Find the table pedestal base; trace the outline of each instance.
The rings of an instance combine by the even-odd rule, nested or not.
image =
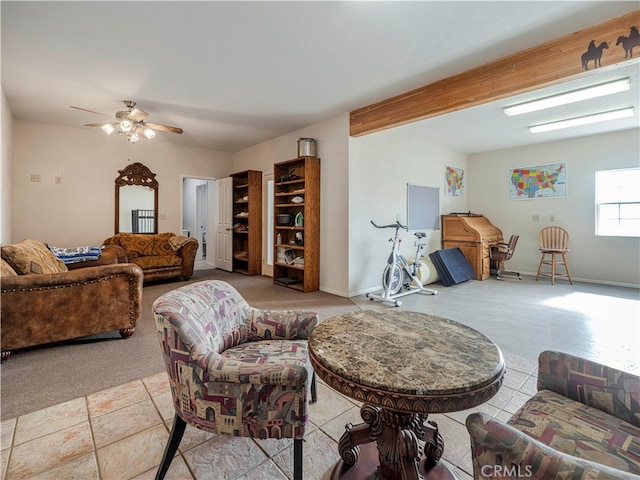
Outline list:
[[[435,422],[426,422],[427,415],[393,411],[365,404],[360,410],[364,423],[354,426],[348,423],[339,443],[339,451],[342,461],[333,472],[332,480],[352,477],[342,477],[343,472],[346,476],[351,470],[353,474],[366,476],[355,476],[354,479],[366,479],[373,467],[374,478],[382,480],[418,480],[427,478],[426,473],[434,469],[443,453],[444,445]],[[424,455],[421,455],[418,440],[425,441]],[[373,460],[363,458],[366,456],[374,456]]]
[[[377,475],[379,464],[378,452],[375,443],[369,443],[360,447],[358,462],[351,466],[347,465],[343,460],[339,461],[334,468],[331,475],[330,480],[377,480],[381,478]],[[419,478],[426,480],[456,480],[456,478],[444,464],[439,463],[428,471],[424,471],[424,463],[421,461],[419,472]]]

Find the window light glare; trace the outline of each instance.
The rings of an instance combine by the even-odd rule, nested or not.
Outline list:
[[[554,122],[528,127],[531,133],[538,133],[584,125],[601,122],[624,118],[633,116],[635,112],[633,107],[617,110],[590,115]]]
[[[629,77],[619,80],[572,91],[561,94],[503,108],[506,115],[513,116],[528,113],[558,106],[572,103],[594,98],[629,90],[630,88],[630,82]]]

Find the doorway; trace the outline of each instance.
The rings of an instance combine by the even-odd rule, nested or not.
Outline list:
[[[215,259],[211,252],[215,250],[215,237],[211,233],[215,230],[216,200],[216,188],[214,179],[183,177],[183,196],[182,235],[196,238],[199,244],[194,269],[198,270],[215,268]]]

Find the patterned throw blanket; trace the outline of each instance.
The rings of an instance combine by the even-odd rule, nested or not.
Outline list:
[[[76,263],[95,260],[99,259],[103,248],[102,246],[85,246],[70,248],[64,248],[47,245],[56,258],[57,258],[66,264]]]

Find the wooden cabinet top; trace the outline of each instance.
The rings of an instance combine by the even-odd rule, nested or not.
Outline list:
[[[474,241],[478,242],[502,240],[502,231],[496,227],[485,217],[479,214],[450,214],[448,215],[442,215],[442,240],[449,240]]]

